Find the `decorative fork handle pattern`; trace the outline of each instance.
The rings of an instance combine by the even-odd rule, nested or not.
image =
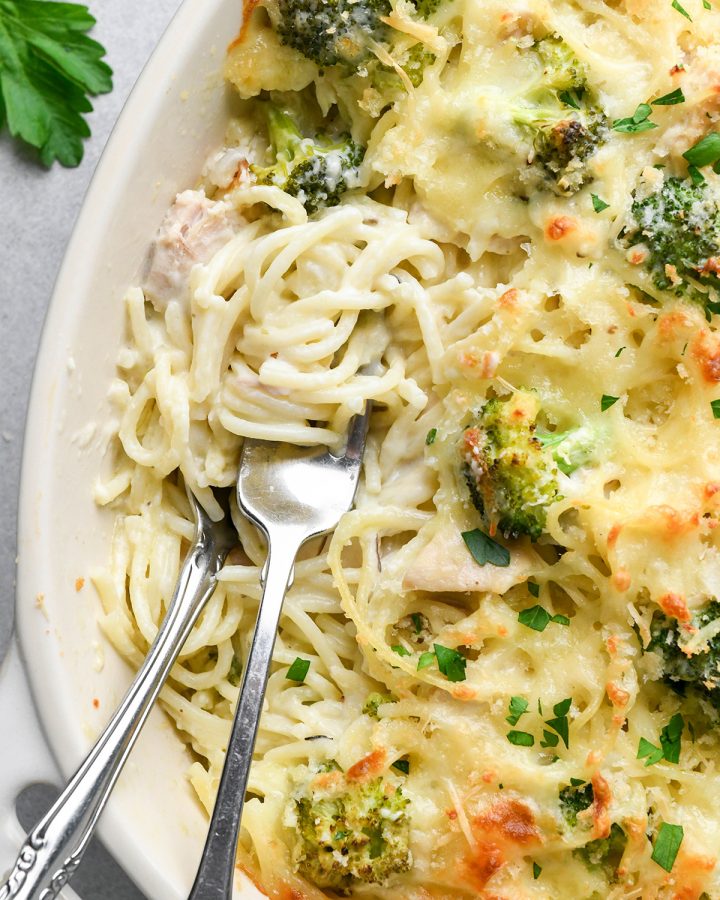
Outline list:
[[[75,873],[113,787],[157,696],[194,624],[216,585],[218,573],[233,543],[230,529],[216,527],[200,509],[195,540],[184,562],[166,617],[142,667],[137,674],[122,702],[93,748],[52,808],[30,833],[6,881],[0,887],[0,900],[52,900]]]

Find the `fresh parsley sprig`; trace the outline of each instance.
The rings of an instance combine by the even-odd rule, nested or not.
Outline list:
[[[68,167],[78,166],[83,156],[83,140],[91,134],[84,115],[93,109],[88,97],[109,92],[112,88],[112,69],[104,62],[105,48],[86,35],[96,22],[85,5],[44,0],[0,0],[0,128],[6,123],[13,136],[38,149],[42,163],[48,167],[56,160]]]

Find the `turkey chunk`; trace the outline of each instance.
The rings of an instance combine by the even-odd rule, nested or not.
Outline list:
[[[164,310],[170,300],[183,300],[187,296],[190,272],[195,265],[207,263],[218,250],[233,238],[237,216],[228,203],[209,200],[202,191],[187,190],[177,196],[161,225],[153,247],[149,272],[145,282],[145,292],[158,311]]]
[[[503,594],[515,585],[526,581],[538,568],[539,560],[531,549],[520,544],[513,545],[509,567],[504,568],[488,564],[481,566],[471,556],[458,529],[450,524],[441,528],[415,558],[406,572],[403,581],[403,588],[437,592],[456,592],[477,591]]]

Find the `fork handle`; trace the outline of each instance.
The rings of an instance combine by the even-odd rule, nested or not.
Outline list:
[[[228,552],[224,546],[218,546],[212,534],[198,526],[195,541],[184,562],[167,615],[142,667],[137,674],[121,704],[92,749],[54,805],[29,834],[6,881],[0,885],[0,900],[52,900],[75,873],[112,789],[158,694],[203,607],[216,587],[217,575]]]
[[[247,659],[225,761],[205,846],[194,884],[187,900],[231,900],[241,818],[251,763],[284,596],[292,581],[295,558],[304,539],[301,535],[285,534],[282,541],[269,542],[268,557],[262,574],[263,591],[251,648]]]

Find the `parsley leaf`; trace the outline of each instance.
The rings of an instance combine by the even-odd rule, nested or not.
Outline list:
[[[391,648],[393,652],[402,657],[406,657],[411,655],[409,650],[403,646],[398,644],[399,645],[393,645]]]
[[[592,202],[594,210],[598,214],[605,210],[609,208],[609,204],[603,200],[598,196],[594,194],[591,194]]]
[[[571,107],[577,110],[581,109],[580,103],[575,95],[569,91],[562,91],[558,93],[558,97],[562,102]]]
[[[698,167],[706,166],[714,163],[720,159],[720,132],[710,132],[701,139],[683,154],[684,159],[691,165]]]
[[[467,660],[456,650],[444,647],[443,645],[434,644],[435,655],[437,659],[440,672],[446,676],[449,681],[454,682],[458,682],[466,680],[466,670]]]
[[[487,563],[500,567],[508,567],[510,563],[510,552],[478,528],[473,530],[462,533],[462,537],[469,551],[477,563],[482,567]]]
[[[529,592],[533,597],[538,598],[540,593],[540,585],[535,582],[528,581],[527,585]]]
[[[47,0],[0,0],[0,111],[4,105],[5,117],[11,134],[39,150],[42,163],[48,167],[56,160],[68,167],[78,166],[83,156],[83,139],[91,134],[83,115],[93,110],[88,98],[112,90],[112,69],[102,60],[106,49],[86,35],[96,21],[82,4],[53,2]]]
[[[536,862],[533,862],[533,877],[536,881],[538,879],[542,871],[542,867]]]
[[[671,872],[684,836],[684,830],[682,826],[663,822],[660,827],[655,843],[651,858],[655,862],[667,872]]]
[[[534,746],[535,740],[534,736],[529,733],[521,731],[513,730],[506,735],[509,742],[517,746],[531,747]]]
[[[679,0],[672,0],[671,7],[682,15],[687,19],[692,22],[692,18],[690,15],[679,2]]]
[[[438,433],[438,428],[433,428],[428,431],[426,436],[425,443],[428,446],[432,445],[435,441]]]
[[[546,748],[551,747],[553,748],[557,746],[559,742],[559,736],[549,731],[544,729],[543,732],[543,741],[541,741],[541,747]]]
[[[538,632],[543,632],[552,619],[550,615],[541,605],[536,605],[532,607],[521,611],[518,616],[519,623]]]
[[[409,775],[410,768],[410,764],[409,760],[405,759],[399,759],[392,763],[392,768],[397,770],[406,775]]]
[[[518,696],[514,696],[510,698],[509,707],[509,713],[511,714],[506,717],[506,721],[511,725],[516,725],[521,717],[528,710],[529,701],[522,697]]]
[[[667,106],[681,104],[687,101],[681,88],[680,87],[675,90],[656,99],[650,102],[654,106]]]
[[[641,103],[631,117],[619,119],[614,121],[612,126],[613,130],[622,133],[639,133],[659,127],[648,119],[652,112],[652,107],[646,103]]]
[[[603,394],[601,400],[601,411],[603,412],[607,410],[613,406],[620,398],[609,395]]]
[[[417,671],[424,669],[432,665],[436,658],[435,652],[429,651],[424,651],[420,656],[418,660],[417,667]]]
[[[286,673],[286,679],[300,683],[304,682],[310,667],[310,661],[297,657]]]
[[[666,761],[677,764],[679,761],[681,746],[681,738],[685,723],[682,715],[679,712],[671,717],[670,722],[661,731],[660,741],[664,757]]]
[[[641,737],[639,743],[636,759],[641,759],[646,758],[645,767],[652,765],[660,761],[663,757],[663,749],[655,746],[645,738]]]
[[[713,417],[716,419],[720,419],[720,399],[711,401],[710,405],[713,413]]]

